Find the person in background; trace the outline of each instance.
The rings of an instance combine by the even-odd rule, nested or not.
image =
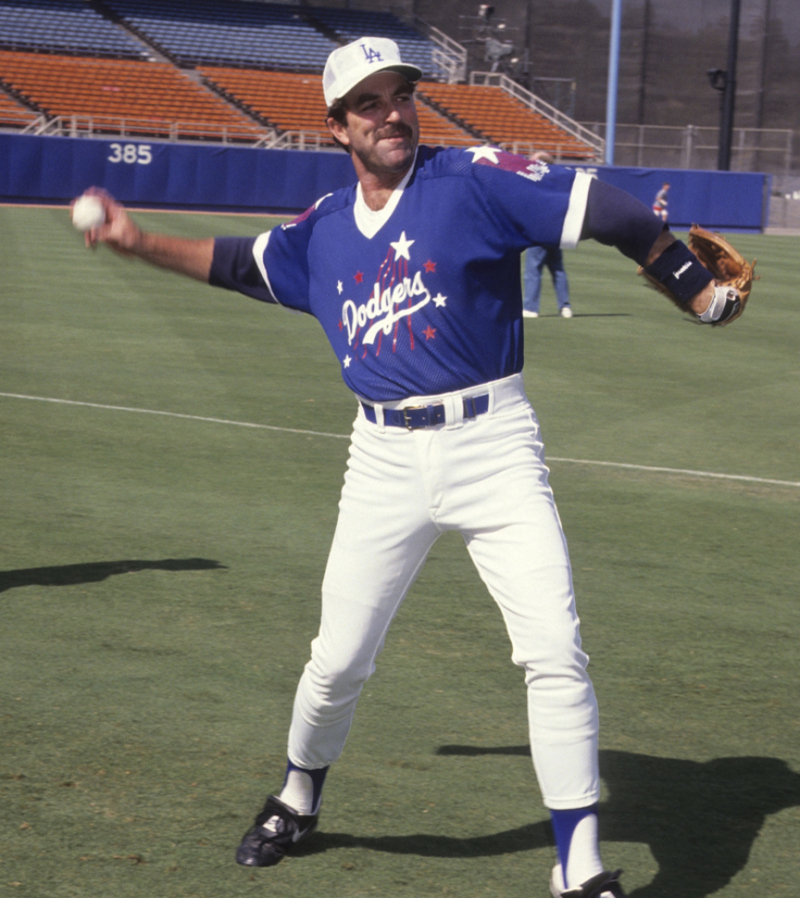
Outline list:
[[[668,204],[667,195],[670,188],[670,184],[665,182],[657,194],[653,202],[652,208],[655,215],[665,222],[668,220],[668,212],[667,208]]]
[[[568,279],[564,268],[563,253],[559,246],[534,245],[526,251],[525,259],[523,302],[523,318],[538,318],[543,272],[546,266],[551,276],[556,295],[559,314],[565,318],[571,318],[573,314],[570,302]],[[538,150],[530,155],[529,160],[546,164],[554,162],[552,155]]]

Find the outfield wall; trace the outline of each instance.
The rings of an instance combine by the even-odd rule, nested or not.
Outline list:
[[[142,207],[289,214],[305,210],[324,194],[355,182],[353,168],[345,152],[306,152],[135,141],[0,134],[0,199],[5,202],[65,204],[92,185],[102,186],[127,205]],[[770,177],[765,174],[607,167],[582,168],[632,193],[649,206],[664,182],[670,182],[669,209],[671,226],[684,228],[695,222],[717,230],[762,230],[768,222]]]

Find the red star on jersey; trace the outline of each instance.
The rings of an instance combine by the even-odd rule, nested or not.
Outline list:
[[[434,338],[437,330],[429,325],[423,332],[426,338],[426,341]]]
[[[362,272],[358,271],[355,273],[354,278],[357,284],[361,284],[363,282],[363,278],[364,276]]]
[[[426,261],[423,267],[425,268],[426,272],[431,273],[435,272],[436,268],[436,263],[430,260]]]
[[[339,320],[338,324],[338,328],[340,331],[343,330],[344,325],[343,324],[342,320]]]

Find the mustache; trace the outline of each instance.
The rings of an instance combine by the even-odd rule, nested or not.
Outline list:
[[[412,128],[404,123],[398,123],[376,132],[377,139],[388,139],[397,137],[401,137],[409,139],[413,138],[413,132]]]

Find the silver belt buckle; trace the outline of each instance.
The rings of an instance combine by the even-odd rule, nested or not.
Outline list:
[[[422,405],[405,407],[401,410],[403,414],[403,420],[405,427],[409,430],[418,429],[427,425],[425,423],[414,426],[412,422],[409,419],[408,412],[428,408],[428,406]]]

